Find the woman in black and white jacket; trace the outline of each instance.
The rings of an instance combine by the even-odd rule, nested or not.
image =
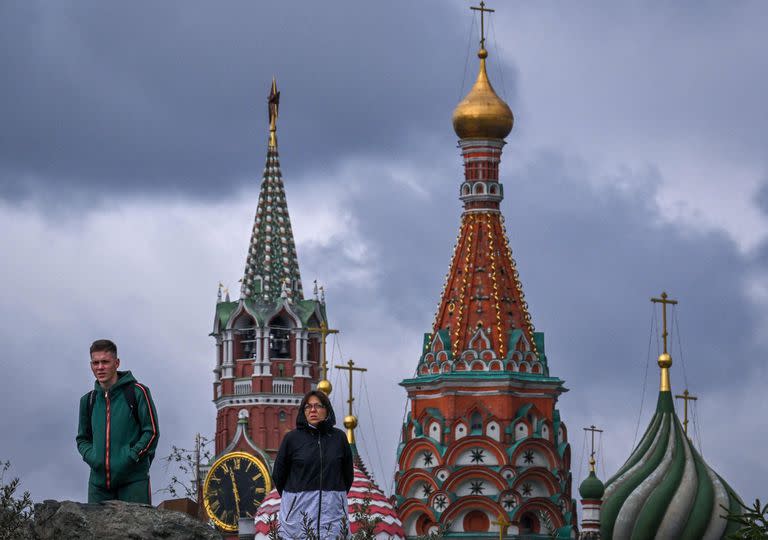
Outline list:
[[[335,416],[329,399],[323,392],[315,390],[306,394],[301,403],[296,422],[296,428],[285,436],[280,446],[273,468],[272,476],[275,486],[281,497],[279,516],[281,536],[286,539],[295,540],[303,538],[302,520],[305,515],[321,540],[336,539],[343,519],[347,518],[347,494],[353,483],[353,459],[351,449],[345,433],[334,426]]]

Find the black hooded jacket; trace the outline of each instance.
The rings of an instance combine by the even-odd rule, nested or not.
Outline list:
[[[335,414],[332,408],[327,408],[327,418],[313,428],[308,422],[303,409],[299,410],[296,422],[296,428],[285,436],[280,446],[273,468],[272,475],[275,487],[280,495],[285,490],[292,493],[311,491],[340,491],[349,492],[353,482],[353,456],[346,434],[335,426]]]

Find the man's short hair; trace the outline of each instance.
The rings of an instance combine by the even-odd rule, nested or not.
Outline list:
[[[117,347],[115,343],[108,339],[100,339],[93,342],[90,348],[90,352],[91,356],[94,352],[110,352],[117,359]]]

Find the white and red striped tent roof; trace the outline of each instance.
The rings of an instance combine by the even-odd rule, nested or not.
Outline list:
[[[405,540],[405,534],[400,520],[395,509],[375,482],[368,473],[366,468],[355,448],[353,446],[354,460],[354,478],[352,487],[348,495],[348,511],[350,518],[350,531],[353,535],[358,531],[359,525],[355,520],[355,512],[363,502],[367,495],[370,499],[369,511],[371,519],[382,518],[376,528],[376,540]],[[280,495],[274,490],[265,498],[255,516],[255,540],[269,540],[269,523],[273,515],[276,517],[280,507]]]

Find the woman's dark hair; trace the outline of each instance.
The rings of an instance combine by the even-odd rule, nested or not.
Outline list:
[[[323,392],[318,390],[312,390],[307,393],[302,400],[300,407],[300,411],[304,411],[306,405],[310,397],[315,396],[325,408],[328,415],[330,415],[332,408],[331,402],[327,395]]]

